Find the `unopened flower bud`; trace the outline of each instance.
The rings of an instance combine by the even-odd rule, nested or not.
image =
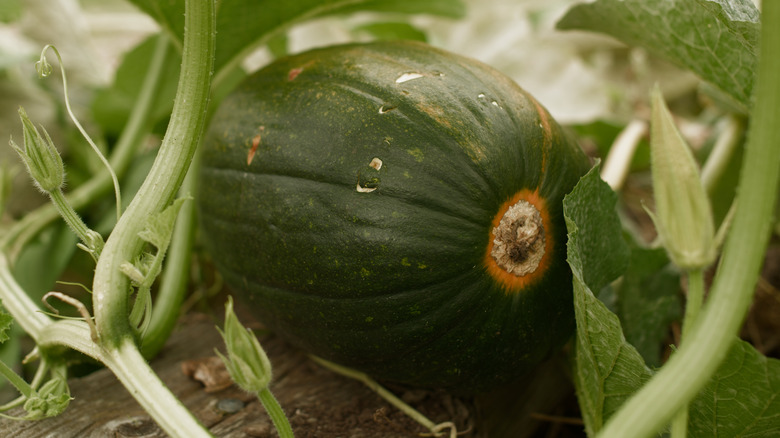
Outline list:
[[[272,374],[270,362],[255,335],[240,323],[233,310],[232,298],[229,298],[226,307],[224,331],[220,331],[225,342],[228,356],[227,358],[218,352],[217,353],[225,364],[234,382],[243,389],[250,392],[258,393],[266,388],[271,380]]]
[[[653,187],[656,211],[652,216],[659,235],[673,263],[684,269],[698,269],[705,268],[713,262],[716,256],[715,230],[713,217],[708,197],[701,181],[699,170],[695,159],[690,149],[676,127],[657,85],[652,92],[651,148]]]
[[[20,107],[19,113],[23,126],[24,148],[19,147],[12,139],[9,144],[17,151],[37,186],[43,191],[47,193],[60,189],[64,182],[64,166],[59,153],[45,129],[41,126],[45,139],[39,132],[28,117],[24,109]]]
[[[70,392],[66,379],[60,376],[55,376],[50,380],[43,384],[40,389],[34,392],[32,397],[28,398],[24,404],[24,408],[27,413],[26,419],[32,420],[53,417],[62,413],[67,407],[71,399]]]

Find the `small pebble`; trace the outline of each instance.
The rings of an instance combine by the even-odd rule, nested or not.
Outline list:
[[[233,414],[239,411],[245,407],[245,403],[240,400],[232,398],[226,398],[218,401],[216,406],[219,411],[228,414]]]

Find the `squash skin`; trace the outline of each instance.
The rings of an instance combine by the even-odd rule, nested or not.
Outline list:
[[[463,393],[483,391],[523,375],[566,341],[574,329],[570,272],[565,260],[566,233],[561,201],[591,164],[538,102],[502,74],[484,64],[415,42],[387,42],[334,46],[280,59],[250,77],[219,106],[204,141],[198,200],[204,242],[229,286],[264,324],[306,351],[384,380],[421,387],[443,387]],[[487,260],[494,218],[502,205],[521,191],[533,193],[545,203],[552,249],[545,269],[521,287],[506,285],[489,272]]]

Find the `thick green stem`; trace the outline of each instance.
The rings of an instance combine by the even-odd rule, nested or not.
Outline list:
[[[672,422],[670,430],[670,438],[687,438],[687,428],[689,416],[688,413],[688,406],[686,405],[676,414]]]
[[[181,74],[172,114],[167,131],[153,166],[139,191],[117,224],[106,244],[97,265],[93,285],[93,307],[102,344],[120,344],[132,334],[128,321],[129,279],[119,270],[122,263],[134,260],[143,247],[143,241],[137,236],[150,216],[161,211],[171,202],[186,174],[204,126],[206,115],[214,56],[215,18],[215,1],[190,0],[186,2],[185,27]]]
[[[164,344],[175,326],[180,312],[180,308],[186,294],[189,278],[192,249],[196,226],[195,202],[189,201],[183,204],[179,213],[166,260],[165,269],[162,274],[157,296],[152,311],[152,316],[142,343],[142,351],[146,357],[154,356]],[[193,167],[188,174],[182,186],[181,193],[184,197],[195,192],[195,172],[193,171],[197,164],[193,162]],[[196,154],[195,161],[200,154]]]
[[[739,208],[735,214],[733,225],[725,245],[722,260],[707,303],[685,337],[685,341],[681,347],[652,379],[623,405],[602,430],[600,437],[650,437],[663,428],[680,409],[691,401],[704,386],[720,365],[734,341],[750,304],[770,234],[780,175],[780,130],[776,129],[780,116],[780,56],[780,25],[780,1],[763,2],[760,57],[754,107],[752,111],[745,156],[739,182]]]
[[[682,340],[684,341],[688,331],[690,330],[690,326],[696,321],[703,303],[704,291],[704,284],[703,271],[700,269],[695,269],[688,272],[688,289],[685,312],[683,321],[682,332]]]
[[[198,438],[211,436],[205,429],[167,388],[140,354],[134,342],[130,339],[110,349],[102,349],[90,341],[90,329],[84,321],[62,320],[48,326],[40,338],[41,348],[54,347],[63,345],[85,354],[104,363],[117,377],[139,403],[169,436],[176,437]]]
[[[0,250],[0,297],[3,305],[27,334],[37,342],[40,335],[44,328],[52,323],[51,319],[40,311],[39,307],[33,302],[27,294],[16,281],[10,269],[8,259],[5,253]]]
[[[288,420],[281,407],[276,399],[268,388],[265,388],[257,394],[258,398],[261,402],[272,421],[277,432],[280,438],[292,438],[294,437],[292,429]]]
[[[91,328],[85,321],[72,319],[63,319],[53,322],[48,325],[40,332],[37,343],[41,349],[51,349],[65,347],[78,351],[98,361],[102,361],[103,353],[101,349],[92,341],[91,334]]]
[[[190,438],[211,437],[207,430],[198,422],[176,396],[172,394],[143,358],[133,340],[129,338],[115,348],[106,350],[102,360],[113,372],[139,403],[153,418],[162,429],[166,431],[169,436]]]
[[[685,340],[691,325],[695,322],[698,317],[703,301],[704,293],[704,282],[702,269],[694,269],[688,272],[688,289],[685,313],[682,328],[681,345]],[[671,433],[672,438],[687,438],[688,412],[688,405],[685,405],[674,418],[672,422]]]

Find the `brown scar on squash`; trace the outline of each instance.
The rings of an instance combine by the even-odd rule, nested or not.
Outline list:
[[[252,138],[252,146],[249,151],[247,157],[247,165],[251,165],[251,163],[260,144],[261,140],[261,134],[264,130],[264,126],[260,126],[259,129],[261,133],[259,133]]]
[[[288,72],[287,79],[288,81],[292,81],[307,68],[313,65],[314,61],[310,61],[299,67],[293,68]]]
[[[299,68],[294,68],[289,71],[288,75],[287,80],[290,81],[294,80],[304,69],[301,67],[297,67]]]

